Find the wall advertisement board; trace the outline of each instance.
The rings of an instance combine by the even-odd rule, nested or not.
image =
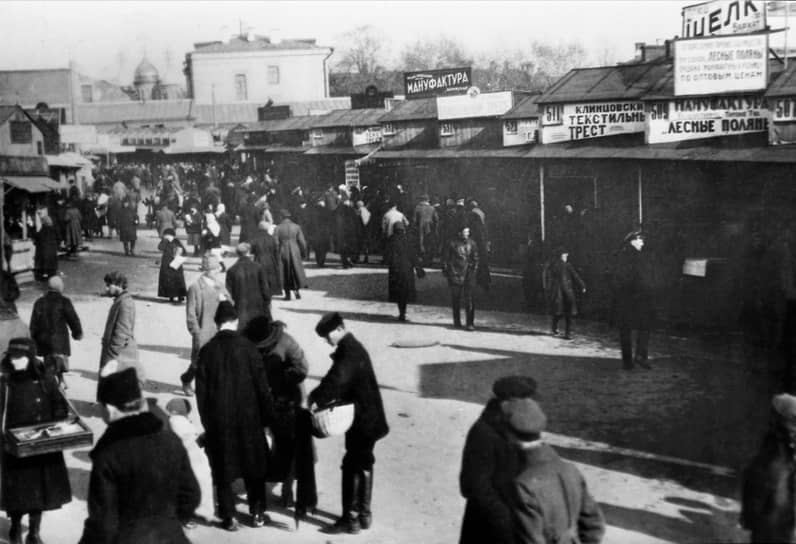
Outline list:
[[[754,35],[739,35],[692,39],[675,41],[674,82],[675,96],[689,96],[754,91],[766,89],[768,70],[768,34],[756,34]]]
[[[682,8],[682,36],[686,38],[713,35],[740,34],[761,31],[765,29],[766,23],[764,0],[715,0]]]
[[[609,102],[551,105],[546,105],[542,113],[542,126],[540,132],[540,139],[542,144],[554,143],[622,134],[641,132],[645,131],[645,114],[643,104],[639,101],[623,101],[619,102]]]
[[[770,115],[766,99],[758,95],[740,95],[738,96],[726,96],[676,99],[664,102],[654,102],[647,104],[647,127],[645,133],[645,141],[649,144],[664,143],[768,131]]]
[[[430,70],[404,73],[405,95],[407,99],[411,99],[463,94],[472,86],[471,67]]]
[[[460,96],[436,97],[437,105],[438,119],[443,120],[484,117],[501,116],[514,106],[512,91],[502,91],[489,93],[474,93]]]
[[[508,146],[523,145],[532,143],[536,143],[537,136],[539,125],[538,119],[534,118],[528,119],[512,119],[503,121],[503,146]]]

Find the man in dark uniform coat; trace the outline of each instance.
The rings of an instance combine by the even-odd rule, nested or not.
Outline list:
[[[459,479],[461,494],[467,500],[459,544],[509,544],[513,542],[514,527],[510,499],[510,487],[512,480],[519,472],[516,449],[510,438],[510,434],[501,406],[506,401],[517,398],[532,398],[536,395],[537,384],[532,378],[523,376],[508,376],[498,379],[493,385],[494,397],[489,400],[479,418],[468,431],[462,457],[462,465]]]
[[[235,515],[235,497],[231,485],[236,478],[243,478],[246,489],[253,527],[261,527],[270,521],[266,515],[266,484],[268,447],[263,429],[273,420],[273,404],[265,367],[255,345],[236,331],[238,318],[236,311],[229,301],[221,301],[216,312],[215,321],[219,329],[215,337],[201,348],[197,365],[196,394],[198,411],[206,433],[206,449],[217,494],[219,515],[226,530],[235,531],[239,527]]]
[[[80,544],[136,544],[162,542],[185,544],[190,542],[183,533],[182,524],[189,520],[200,501],[200,489],[182,442],[175,434],[166,428],[158,417],[147,411],[147,405],[143,400],[135,368],[129,368],[116,372],[118,365],[110,361],[102,370],[98,388],[98,399],[103,407],[103,415],[108,427],[91,452],[92,466],[88,496],[88,514]]]
[[[257,232],[253,234],[249,242],[252,248],[253,260],[264,269],[268,282],[270,293],[278,293],[282,291],[281,262],[278,241],[268,232],[269,224],[265,221],[260,221]]]
[[[473,295],[476,277],[476,272],[479,262],[479,255],[477,246],[469,237],[470,229],[464,225],[459,228],[459,236],[447,242],[443,255],[443,272],[447,279],[451,294],[454,327],[461,328],[461,306],[463,301],[465,306],[466,326],[467,330],[474,330],[474,317],[475,309]]]
[[[334,401],[354,404],[355,410],[354,421],[345,435],[346,452],[342,464],[342,516],[327,531],[336,533],[341,532],[356,534],[362,529],[368,529],[372,524],[371,503],[373,481],[374,449],[376,441],[386,436],[389,430],[378,385],[369,355],[362,344],[346,329],[341,316],[335,312],[323,316],[316,327],[316,333],[337,349],[332,354],[332,366],[320,383],[309,395],[308,400],[311,409],[315,406],[322,407]]]
[[[242,242],[237,247],[238,260],[231,266],[227,273],[226,280],[226,287],[234,303],[239,318],[240,330],[254,317],[261,316],[271,317],[271,293],[264,268],[252,260],[251,247],[248,242]]]

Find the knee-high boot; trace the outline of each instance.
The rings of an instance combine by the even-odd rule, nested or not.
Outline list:
[[[371,504],[373,483],[373,469],[369,470],[365,470],[360,472],[361,481],[359,487],[359,522],[362,529],[368,529],[372,524]]]
[[[10,520],[11,522],[9,530],[8,538],[9,544],[22,544],[22,528],[21,524],[22,514],[14,512],[15,513],[9,513]]]
[[[25,540],[25,544],[42,544],[42,541],[40,537],[40,528],[42,516],[41,510],[36,512],[30,512],[28,516],[29,526],[28,533]]]
[[[341,533],[356,534],[360,532],[360,523],[358,517],[358,506],[359,500],[358,491],[361,479],[359,473],[349,468],[343,468],[342,473],[342,487],[341,491],[342,501],[342,516],[329,528],[329,532],[336,533]]]

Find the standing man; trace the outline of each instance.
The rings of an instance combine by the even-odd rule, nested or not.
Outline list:
[[[217,256],[207,253],[202,259],[201,269],[203,274],[188,288],[186,308],[186,325],[192,338],[191,361],[189,368],[180,376],[183,390],[187,396],[192,396],[194,391],[191,385],[195,377],[199,351],[205,344],[215,336],[217,329],[214,319],[216,311],[220,302],[230,299],[229,293],[220,279],[221,264]]]
[[[206,433],[206,448],[218,501],[218,509],[223,528],[229,531],[237,531],[238,525],[232,484],[235,479],[244,478],[253,527],[261,527],[270,522],[266,513],[266,496],[265,481],[267,470],[268,448],[264,431],[273,418],[273,405],[265,367],[256,346],[238,332],[238,316],[230,301],[221,301],[214,317],[219,332],[200,351],[197,367],[196,392],[198,411]]]
[[[69,356],[71,355],[69,333],[76,340],[82,340],[83,332],[80,320],[70,299],[63,295],[64,284],[60,276],[53,276],[48,281],[48,291],[34,303],[30,324],[31,337],[35,340],[38,355],[44,358],[45,366],[54,371],[60,382],[64,387],[63,373],[69,370]]]
[[[147,378],[139,361],[137,346],[134,334],[135,322],[135,306],[133,298],[127,290],[127,278],[117,270],[105,275],[104,279],[107,295],[115,299],[109,311],[102,339],[102,346],[99,366],[100,370],[111,360],[116,360],[122,369],[130,367],[136,368],[138,377],[143,382]]]
[[[307,282],[302,260],[307,253],[307,247],[304,235],[300,226],[292,222],[290,211],[282,209],[280,213],[282,220],[273,233],[279,244],[283,280],[282,284],[285,294],[285,300],[291,300],[291,291],[295,291],[296,299],[301,299],[299,289],[305,287]]]
[[[263,267],[252,260],[251,247],[247,241],[237,245],[238,260],[229,268],[226,278],[226,287],[232,299],[238,316],[241,331],[252,318],[262,315],[271,318],[271,293]]]
[[[121,544],[136,544],[148,542],[190,543],[183,533],[182,524],[189,521],[200,502],[200,489],[181,440],[172,432],[164,427],[163,422],[148,410],[141,391],[135,369],[129,368],[117,372],[116,363],[108,363],[100,374],[98,386],[98,401],[102,404],[103,418],[108,427],[91,452],[92,467],[88,493],[88,514],[80,544],[116,543]]]
[[[371,505],[375,443],[388,434],[389,430],[378,385],[369,355],[362,344],[347,330],[339,313],[334,312],[324,315],[316,326],[316,333],[336,349],[332,355],[332,366],[320,383],[308,396],[309,407],[322,407],[336,400],[346,403],[353,403],[355,412],[353,423],[345,435],[345,453],[342,463],[342,515],[335,523],[327,528],[327,532],[356,534],[362,529],[368,529],[372,523]]]
[[[615,320],[619,330],[623,369],[628,370],[634,369],[634,364],[646,369],[652,368],[648,362],[648,345],[651,327],[654,316],[654,300],[653,296],[654,280],[653,265],[642,250],[644,246],[644,235],[639,231],[630,232],[624,239],[623,245],[618,254],[614,272],[613,283],[615,302]],[[637,330],[635,353],[633,353],[632,338],[632,330]]]
[[[252,248],[253,260],[263,268],[268,281],[269,289],[271,294],[282,292],[281,274],[280,267],[281,261],[279,253],[279,247],[277,241],[268,231],[273,225],[264,220],[259,222],[257,232],[253,234],[249,242]]]
[[[169,229],[173,229],[176,231],[177,226],[176,223],[176,217],[173,211],[168,206],[168,202],[163,202],[158,212],[156,213],[155,220],[156,229],[159,237],[162,238],[164,230]]]
[[[384,214],[382,218],[382,234],[385,240],[389,239],[392,236],[394,225],[399,222],[403,222],[404,226],[408,226],[409,222],[403,213],[398,210],[398,203],[395,201],[390,201],[387,205],[388,209]]]
[[[447,242],[443,256],[443,272],[447,279],[451,293],[454,327],[462,328],[460,310],[464,301],[466,320],[466,327],[468,331],[474,330],[474,314],[475,310],[473,294],[479,257],[477,248],[474,242],[469,239],[470,229],[466,226],[461,226],[458,233],[458,237]]]
[[[417,227],[418,235],[418,239],[419,255],[422,266],[427,267],[431,265],[437,245],[437,232],[439,220],[436,209],[430,204],[428,195],[420,195],[419,202],[415,208],[414,213],[414,222]]]
[[[325,199],[319,198],[315,204],[311,207],[308,213],[308,235],[310,240],[310,244],[314,253],[317,266],[321,268],[325,266],[326,255],[331,247],[330,239],[331,223],[332,214],[326,208]]]
[[[351,200],[346,197],[334,213],[335,217],[335,222],[336,246],[340,255],[342,268],[346,269],[353,266],[353,262],[358,260],[359,237],[361,223],[357,217],[356,212],[353,208]]]
[[[118,228],[120,241],[123,243],[124,253],[127,256],[134,256],[135,245],[137,238],[137,228],[138,220],[137,211],[133,209],[132,202],[128,199],[124,199],[118,215]]]

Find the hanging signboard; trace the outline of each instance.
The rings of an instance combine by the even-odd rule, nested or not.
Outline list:
[[[769,132],[769,143],[772,145],[779,145],[796,143],[796,97],[779,97],[769,99],[769,103],[772,119]]]
[[[675,96],[702,95],[762,90],[766,88],[768,71],[768,34],[763,34],[724,36],[712,38],[701,38],[675,41],[674,80]]]
[[[654,102],[647,105],[647,128],[645,132],[645,141],[649,144],[663,143],[768,131],[770,116],[766,99],[762,96],[742,95],[740,96],[726,96],[676,99],[665,102]]]
[[[645,128],[645,116],[643,104],[638,101],[623,101],[621,102],[610,102],[554,105],[546,106],[542,114],[541,143],[546,144],[622,134],[643,132]]]
[[[779,97],[781,98],[769,99],[772,113],[772,120],[775,122],[787,122],[796,121],[796,97]]]
[[[682,34],[684,38],[688,38],[713,35],[741,34],[765,30],[766,26],[765,8],[763,0],[714,0],[682,8]]]
[[[536,142],[539,125],[538,119],[534,118],[528,119],[509,119],[503,121],[503,145],[507,147],[509,146],[522,145]]]
[[[472,85],[471,67],[430,70],[404,73],[405,95],[406,99],[412,99],[452,95],[465,94]]]
[[[484,93],[472,92],[462,96],[437,97],[437,111],[439,120],[501,116],[514,106],[512,91],[502,91],[500,92]]]

